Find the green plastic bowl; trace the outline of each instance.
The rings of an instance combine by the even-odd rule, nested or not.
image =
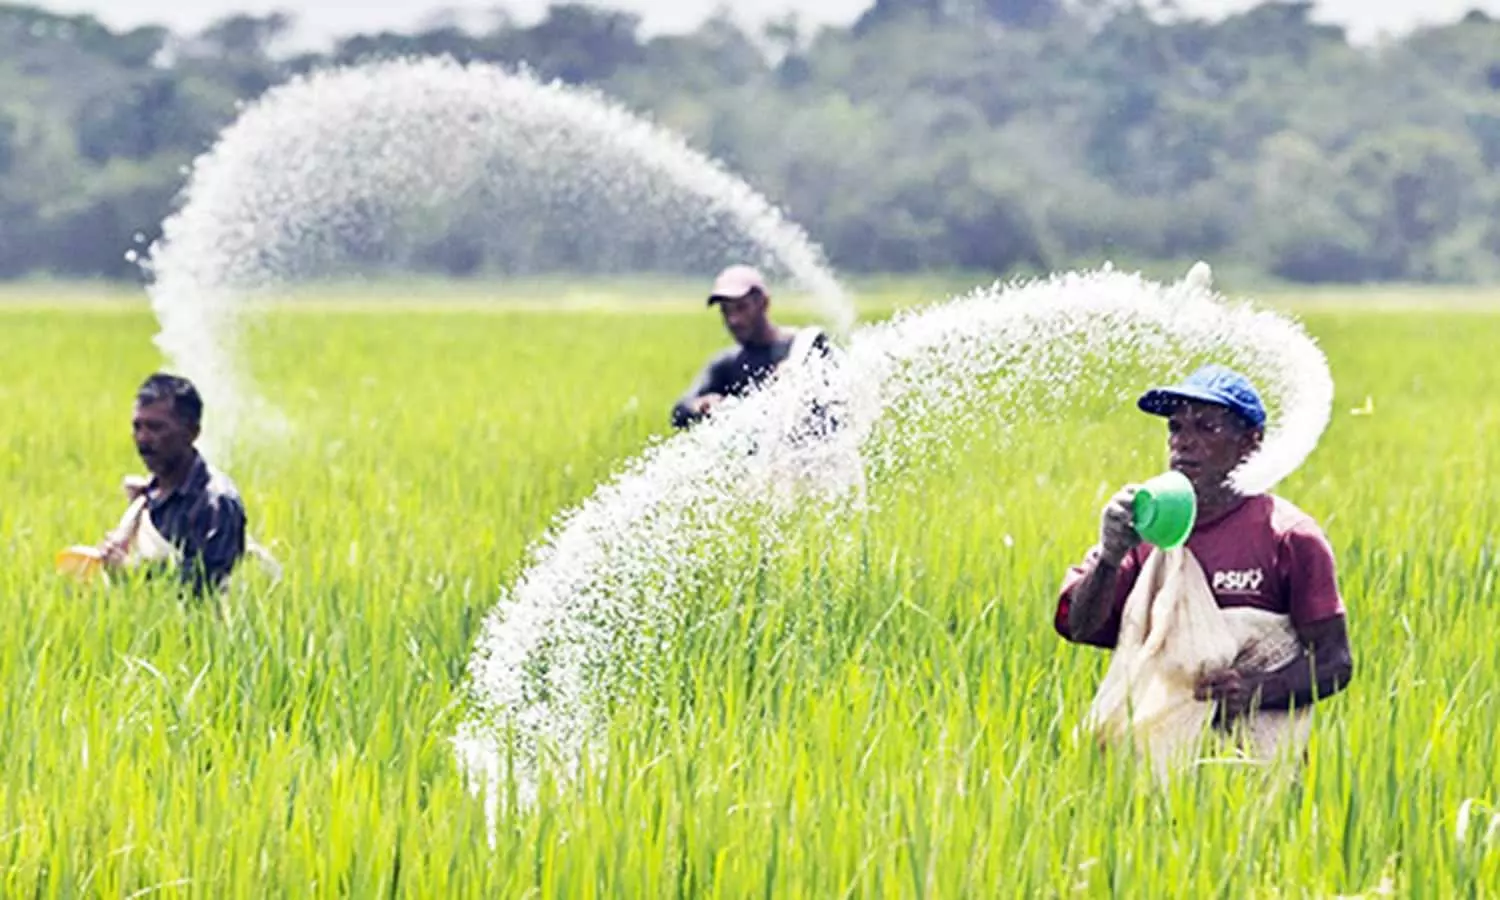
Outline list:
[[[1133,502],[1134,526],[1138,534],[1146,541],[1162,549],[1174,549],[1185,544],[1192,532],[1196,519],[1196,494],[1190,481],[1178,471],[1168,471],[1145,482],[1135,496]]]

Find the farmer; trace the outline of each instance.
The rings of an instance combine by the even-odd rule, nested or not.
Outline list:
[[[797,330],[780,327],[772,323],[769,316],[770,296],[762,275],[747,265],[734,265],[723,270],[715,280],[706,304],[719,306],[726,327],[739,346],[724,350],[710,360],[686,393],[672,408],[672,423],[675,428],[685,428],[706,418],[728,397],[745,395],[769,378],[790,355],[798,335]],[[810,349],[826,356],[832,352],[826,335],[819,331],[812,340]]]
[[[150,479],[127,478],[126,493],[133,500],[145,498],[145,520],[178,555],[178,579],[196,596],[221,588],[246,552],[246,511],[236,488],[227,476],[210,466],[194,446],[199,434],[204,403],[194,385],[185,378],[160,373],[150,376],[138,389],[133,410],[133,435],[138,454],[151,474]],[[99,547],[107,567],[118,570],[126,565],[131,549],[131,536],[115,532]]]
[[[1332,549],[1315,520],[1289,502],[1273,494],[1241,495],[1228,482],[1228,475],[1260,446],[1266,415],[1261,399],[1244,375],[1215,364],[1196,371],[1179,385],[1147,391],[1137,402],[1142,411],[1167,418],[1170,466],[1192,482],[1198,505],[1197,522],[1185,547],[1199,563],[1219,608],[1251,607],[1288,617],[1302,651],[1290,664],[1267,672],[1232,666],[1203,674],[1196,687],[1196,699],[1215,702],[1214,723],[1225,729],[1254,710],[1303,709],[1344,689],[1352,675],[1352,659]],[[1065,578],[1055,616],[1055,629],[1069,641],[1113,649],[1119,637],[1122,614],[1137,577],[1152,551],[1133,528],[1132,500],[1139,486],[1125,486],[1103,508],[1100,541]]]

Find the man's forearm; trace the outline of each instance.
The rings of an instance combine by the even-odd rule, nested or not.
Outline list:
[[[1112,610],[1115,590],[1120,570],[1119,563],[1100,557],[1074,590],[1070,599],[1068,609],[1068,626],[1071,637],[1075,640],[1081,640],[1093,635],[1103,628]]]
[[[1341,618],[1315,626],[1315,638],[1308,642],[1303,653],[1288,666],[1255,678],[1259,707],[1265,709],[1302,708],[1338,693],[1347,686],[1352,676],[1353,663],[1344,622]]]
[[[1281,670],[1259,677],[1259,707],[1265,709],[1305,708],[1320,699],[1325,699],[1344,690],[1352,675],[1352,661],[1347,654],[1340,654],[1331,659],[1303,656]]]

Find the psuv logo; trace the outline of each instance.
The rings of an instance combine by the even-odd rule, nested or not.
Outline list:
[[[1212,580],[1212,588],[1215,592],[1233,594],[1252,594],[1258,592],[1265,579],[1263,570],[1259,568],[1236,571],[1232,570],[1214,572]]]

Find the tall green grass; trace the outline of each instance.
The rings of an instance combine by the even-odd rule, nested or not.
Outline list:
[[[483,802],[466,791],[447,741],[463,717],[464,671],[484,614],[551,520],[665,430],[667,406],[724,335],[710,314],[461,309],[425,314],[409,309],[270,313],[253,339],[256,373],[296,425],[284,446],[234,460],[256,534],[286,566],[280,585],[253,573],[225,603],[194,607],[160,591],[75,589],[51,574],[52,553],[69,543],[97,540],[120,514],[119,476],[138,468],[127,436],[131,390],[156,364],[152,319],[136,305],[0,308],[0,410],[8,488],[0,508],[0,591],[0,897],[530,896],[1336,896],[1392,885],[1403,897],[1487,896],[1500,884],[1500,838],[1483,839],[1500,805],[1500,569],[1499,316],[1478,312],[1313,312],[1305,321],[1327,350],[1339,388],[1335,418],[1318,452],[1279,491],[1322,520],[1337,550],[1356,652],[1356,682],[1321,710],[1308,764],[1298,774],[1208,765],[1161,793],[1120,758],[1102,758],[1072,734],[1104,669],[1104,654],[1063,644],[1050,629],[1056,584],[1093,539],[1099,505],[1117,485],[1161,466],[1161,423],[1133,412],[1090,409],[875,487],[876,512],[844,530],[812,521],[777,553],[741,560],[684,602],[680,626],[649,665],[651,690],[620,696],[605,753],[569,784],[546,783],[535,809],[502,807],[491,846]]]

